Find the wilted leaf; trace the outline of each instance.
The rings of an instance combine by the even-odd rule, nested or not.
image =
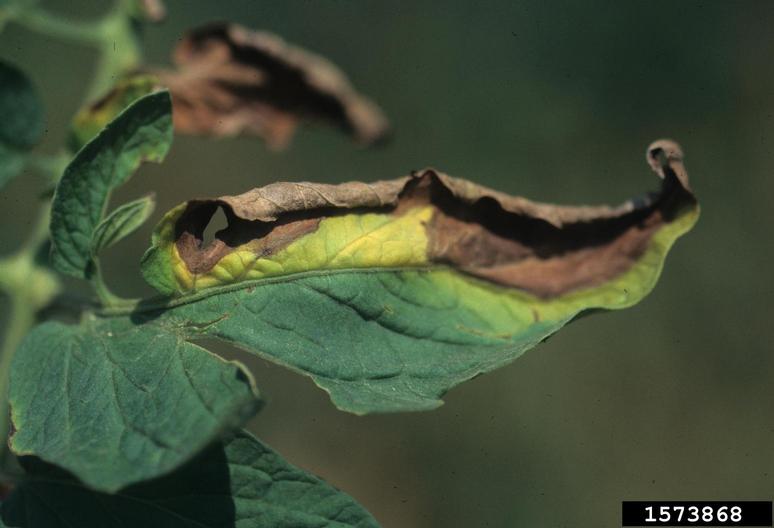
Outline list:
[[[291,465],[248,433],[241,433],[232,439],[213,446],[175,473],[110,495],[93,492],[54,468],[31,459],[25,463],[28,475],[2,506],[2,519],[7,525],[20,528],[102,528],[106,527],[179,528],[221,528],[238,526],[244,528],[376,528],[379,524],[350,497],[310,474]]]
[[[44,121],[42,105],[34,88],[25,75],[18,69],[0,60],[0,188],[20,172],[24,165],[24,153],[31,148],[39,141],[44,129]]]
[[[35,328],[23,342],[14,358],[9,395],[14,431],[9,444],[16,455],[33,455],[70,471],[87,485],[99,490],[114,491],[127,485],[170,472],[191,458],[223,432],[239,426],[256,411],[258,403],[249,374],[238,364],[224,361],[201,348],[186,341],[183,335],[155,325],[136,326],[126,319],[96,320],[88,319],[78,327],[49,322]]]
[[[93,103],[81,109],[73,119],[70,142],[72,148],[76,151],[92,139],[111,121],[132,103],[143,96],[163,90],[158,78],[150,75],[136,75],[121,79],[108,93]]]
[[[68,166],[58,184],[54,195],[50,228],[52,237],[52,263],[59,271],[79,278],[88,278],[92,271],[92,248],[95,229],[103,218],[112,190],[126,182],[143,161],[162,161],[172,142],[171,104],[168,92],[159,92],[145,96],[135,102],[102,130],[97,136],[81,149]]]
[[[145,254],[142,267],[146,280],[162,292],[178,297],[163,304],[140,306],[161,320],[196,328],[314,377],[339,407],[356,413],[425,409],[441,404],[437,397],[458,383],[511,361],[586,310],[623,308],[636,303],[653,288],[672,242],[692,227],[698,216],[698,206],[688,186],[679,146],[662,141],[648,149],[649,160],[663,179],[661,190],[618,207],[569,207],[539,204],[497,192],[429,170],[395,181],[333,185],[279,183],[238,196],[187,202],[169,212],[155,230],[152,248]],[[208,246],[202,248],[202,233],[217,208],[223,208],[229,223]]]
[[[146,196],[137,200],[122,205],[117,208],[95,228],[92,243],[92,253],[96,256],[100,251],[109,247],[131,234],[143,224],[151,215],[155,207],[155,201],[153,196]]]
[[[171,91],[174,104],[175,131],[190,134],[224,136],[247,134],[261,136],[272,148],[281,148],[288,143],[298,123],[303,120],[319,120],[341,127],[362,144],[372,144],[384,139],[389,130],[387,120],[376,105],[355,91],[343,73],[326,59],[286,43],[271,33],[251,31],[237,24],[215,23],[194,30],[184,37],[173,54],[177,70],[157,70],[153,71]]]

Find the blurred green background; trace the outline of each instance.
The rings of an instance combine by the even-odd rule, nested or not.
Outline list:
[[[579,320],[512,365],[451,390],[442,409],[427,413],[356,418],[337,411],[309,380],[222,346],[216,350],[249,363],[269,404],[249,427],[293,462],[316,473],[360,500],[387,528],[618,526],[623,499],[771,499],[774,494],[774,350],[770,342],[774,206],[774,3],[709,1],[621,2],[466,1],[444,2],[169,0],[169,20],[144,32],[148,63],[162,64],[184,29],[217,18],[271,31],[332,59],[348,73],[358,88],[378,101],[394,122],[396,140],[380,150],[356,150],[343,134],[321,127],[305,128],[288,151],[276,154],[254,139],[209,141],[178,137],[164,166],[147,166],[115,199],[116,204],[154,188],[161,212],[190,197],[238,193],[277,180],[347,181],[393,178],[428,165],[508,192],[559,203],[617,203],[658,185],[643,159],[651,140],[668,135],[684,145],[691,180],[704,209],[696,230],[676,244],[654,293],[633,309]],[[9,25],[0,36],[0,57],[24,67],[39,88],[48,109],[48,131],[41,151],[52,152],[64,142],[68,120],[79,106],[94,65],[94,52]],[[0,197],[0,254],[20,244],[32,221],[41,179],[31,175],[17,180]],[[138,273],[138,261],[149,240],[150,226],[108,254],[108,278],[120,293],[148,292]],[[52,11],[83,17],[97,16],[108,3],[79,0],[46,1]]]

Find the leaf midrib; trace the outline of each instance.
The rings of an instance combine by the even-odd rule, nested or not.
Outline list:
[[[325,276],[345,274],[361,274],[388,273],[412,271],[429,272],[453,269],[446,266],[439,265],[435,266],[417,266],[331,269],[312,270],[276,277],[247,280],[225,286],[209,288],[193,294],[180,297],[169,297],[157,296],[145,299],[135,300],[129,305],[112,307],[105,307],[95,310],[95,314],[103,318],[118,317],[167,310],[194,303],[216,295],[267,285],[290,282],[308,277]]]

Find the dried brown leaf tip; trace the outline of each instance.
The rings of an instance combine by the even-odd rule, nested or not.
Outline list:
[[[334,185],[307,183],[276,183],[236,196],[190,201],[169,212],[156,231],[154,242],[144,264],[144,273],[151,283],[166,293],[191,291],[241,281],[315,270],[378,268],[443,268],[486,283],[523,292],[544,300],[601,287],[618,280],[633,281],[623,292],[634,292],[655,280],[667,251],[676,238],[691,228],[698,215],[698,205],[688,185],[680,148],[672,141],[660,141],[648,148],[648,161],[663,180],[660,190],[615,207],[576,207],[537,203],[496,191],[429,169],[399,179],[368,184],[357,182]],[[202,244],[203,232],[218,207],[224,211],[229,223],[208,246]]]
[[[175,70],[153,71],[170,90],[173,96],[175,129],[179,132],[198,135],[230,136],[244,134],[261,136],[271,148],[279,149],[287,145],[299,123],[303,121],[322,121],[341,128],[361,144],[372,145],[385,139],[389,131],[388,121],[377,106],[354,89],[345,75],[328,60],[287,43],[273,34],[251,30],[236,24],[214,23],[193,30],[182,39],[174,53]]]
[[[166,17],[166,8],[162,0],[135,0],[134,3],[135,16],[140,20],[154,23],[162,22]]]

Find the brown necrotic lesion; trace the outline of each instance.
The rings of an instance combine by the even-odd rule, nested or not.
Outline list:
[[[510,196],[431,170],[425,170],[397,180],[366,184],[355,182],[337,185],[278,183],[237,196],[191,201],[176,225],[176,244],[180,255],[192,273],[204,273],[237,247],[248,248],[260,257],[268,257],[302,237],[315,232],[323,219],[346,214],[378,213],[399,216],[414,208],[432,206],[432,219],[424,225],[427,241],[427,260],[500,285],[520,289],[541,297],[554,297],[571,291],[600,285],[624,273],[634,265],[648,249],[653,235],[663,226],[672,221],[685,209],[696,206],[679,156],[664,157],[664,150],[655,149],[649,161],[662,178],[661,190],[615,207],[573,207],[534,203],[519,197]],[[219,207],[225,214],[229,225],[216,233],[213,241],[205,245],[203,232]]]
[[[256,220],[247,220],[236,216],[229,205],[216,201],[195,201],[190,203],[176,225],[176,244],[178,252],[192,274],[205,273],[209,271],[224,257],[239,247],[247,246],[260,257],[267,257],[284,248],[295,240],[316,230],[321,218],[296,213],[269,223]],[[215,232],[213,240],[205,243],[204,231],[219,208],[226,216],[227,226]]]
[[[566,222],[558,226],[544,219],[505,210],[500,202],[490,197],[483,197],[471,204],[465,204],[456,199],[444,185],[433,185],[431,200],[437,210],[428,229],[430,245],[428,250],[431,261],[444,263],[471,274],[500,284],[525,290],[542,297],[552,297],[577,289],[597,286],[627,271],[645,252],[654,233],[676,213],[676,202],[669,192],[661,192],[646,200],[649,205],[617,215]]]

